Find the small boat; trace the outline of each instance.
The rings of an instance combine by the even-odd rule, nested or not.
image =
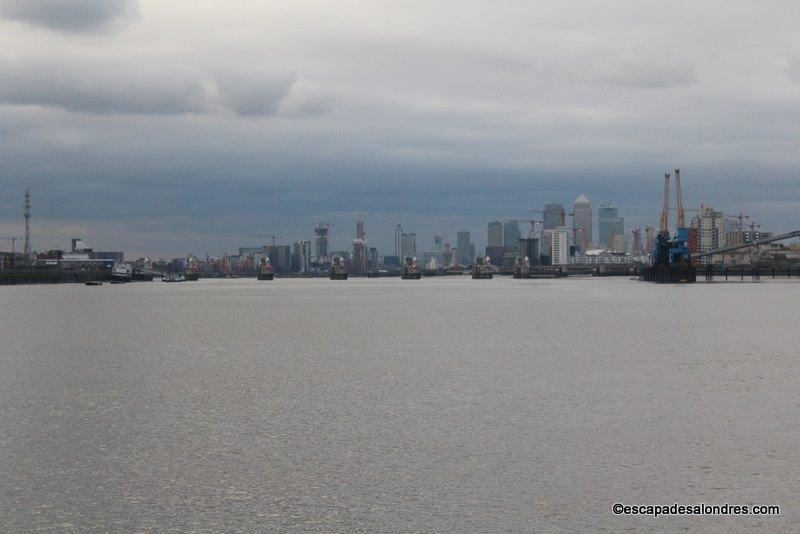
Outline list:
[[[94,280],[96,281],[86,281],[85,284],[87,286],[102,286],[103,284],[103,282]]]

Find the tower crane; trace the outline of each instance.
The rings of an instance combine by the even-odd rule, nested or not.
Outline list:
[[[283,239],[283,236],[280,236],[273,233],[274,234],[255,234],[250,237],[261,238],[271,238],[272,240],[272,246],[273,250],[275,249],[276,245],[276,240],[279,239]]]
[[[685,219],[685,212],[684,208],[681,188],[680,169],[674,169],[675,176],[676,198],[677,209],[676,224],[676,228],[679,229],[686,228]]]

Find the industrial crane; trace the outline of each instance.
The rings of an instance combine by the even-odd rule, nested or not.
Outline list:
[[[680,169],[674,169],[675,177],[676,196],[677,212],[676,229],[686,228],[685,219],[685,211],[683,206],[683,202],[681,188]]]
[[[657,239],[656,249],[653,254],[653,264],[659,266],[672,266],[678,264],[690,264],[690,252],[688,247],[689,231],[685,223],[685,212],[680,184],[680,170],[675,168],[676,180],[676,205],[678,213],[676,219],[676,231],[673,239],[669,233],[670,188],[670,173],[664,173],[664,190],[663,203],[660,224],[660,229]]]
[[[661,283],[692,282],[696,281],[696,269],[691,264],[691,256],[688,246],[689,231],[685,224],[685,213],[680,185],[680,170],[675,168],[676,178],[676,203],[678,214],[676,219],[677,227],[674,237],[671,237],[669,230],[670,190],[670,173],[664,173],[664,190],[659,232],[656,238],[656,247],[652,254],[652,266],[641,270],[641,280]]]

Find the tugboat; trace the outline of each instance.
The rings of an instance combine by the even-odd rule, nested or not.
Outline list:
[[[402,270],[401,279],[406,280],[417,280],[421,279],[421,273],[418,269],[416,258],[408,257],[406,259]]]
[[[529,259],[526,255],[525,257],[517,257],[515,260],[514,267],[513,278],[517,279],[528,278],[530,274],[530,263]]]
[[[348,274],[346,270],[345,264],[342,258],[338,256],[333,258],[331,265],[330,276],[330,280],[348,280]]]
[[[472,277],[474,279],[492,279],[493,275],[491,269],[491,263],[489,257],[482,257],[478,256],[475,261],[473,268]]]
[[[132,267],[128,264],[121,262],[116,262],[112,269],[111,275],[111,279],[112,283],[121,283],[128,282],[132,279],[133,271]]]
[[[262,257],[258,275],[258,280],[264,280],[269,281],[273,280],[274,276],[274,269],[271,264],[269,257]]]

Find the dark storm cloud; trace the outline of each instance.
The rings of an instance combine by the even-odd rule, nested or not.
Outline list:
[[[118,22],[129,18],[138,12],[138,4],[136,0],[1,0],[0,5],[0,14],[12,19],[56,30],[74,32],[96,31],[106,29]]]

